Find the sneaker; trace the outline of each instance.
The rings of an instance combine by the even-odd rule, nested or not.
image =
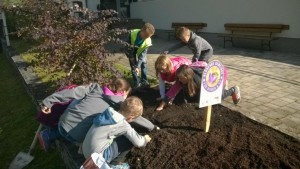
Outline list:
[[[234,87],[235,90],[232,96],[232,101],[233,99],[234,104],[238,104],[241,100],[241,96],[239,87],[237,86]]]
[[[175,98],[173,98],[169,100],[168,105],[172,105]]]
[[[111,165],[109,166],[113,169],[130,169],[130,167],[128,163],[123,163],[121,164],[115,165]]]
[[[49,136],[49,132],[46,128],[45,130],[43,130],[38,134],[38,138],[40,145],[43,150],[48,151],[50,147],[51,142],[50,141]]]

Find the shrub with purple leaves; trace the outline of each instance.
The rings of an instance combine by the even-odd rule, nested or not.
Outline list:
[[[18,5],[6,5],[2,8],[7,12],[15,16],[17,20],[16,25],[17,35],[29,40],[33,39],[39,42],[38,46],[30,50],[38,53],[32,63],[35,66],[41,67],[50,73],[59,72],[63,73],[64,77],[56,83],[62,84],[73,83],[81,84],[84,83],[94,82],[107,83],[112,77],[121,76],[121,72],[115,69],[112,62],[107,59],[114,53],[107,48],[112,44],[117,44],[126,45],[126,43],[119,38],[128,31],[125,29],[113,28],[112,25],[119,21],[116,11],[108,10],[94,12],[89,10],[70,7],[66,3],[53,0],[22,0]]]

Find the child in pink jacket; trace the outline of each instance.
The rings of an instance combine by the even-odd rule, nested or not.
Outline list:
[[[174,83],[176,79],[175,78],[175,74],[177,69],[182,65],[189,65],[192,63],[191,60],[183,56],[179,56],[171,58],[170,58],[166,55],[162,55],[158,57],[155,63],[155,68],[157,77],[159,78],[159,82],[160,98],[158,98],[158,100],[162,100],[165,96],[165,82]],[[158,107],[157,109],[159,110],[163,108],[164,107]]]
[[[158,111],[162,110],[166,104],[168,104],[170,100],[174,99],[179,92],[184,88],[187,89],[187,92],[190,97],[192,97],[199,93],[200,87],[201,85],[202,73],[206,65],[205,66],[206,63],[202,61],[198,61],[188,66],[189,65],[183,65],[178,68],[176,72],[176,76],[177,80],[176,82],[166,94],[159,108],[161,107],[161,109],[155,109]],[[238,86],[231,87],[231,88],[227,90],[226,87],[226,83],[224,83],[223,88],[222,96],[222,100],[229,96],[231,96],[234,103],[234,104],[238,104],[240,102],[241,98],[240,90]],[[227,78],[227,71],[225,65],[224,67],[224,82],[226,82]]]

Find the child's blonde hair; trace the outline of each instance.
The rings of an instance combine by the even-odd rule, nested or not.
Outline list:
[[[182,37],[184,33],[190,33],[190,29],[186,27],[180,27],[176,29],[176,35],[179,39],[180,38]]]
[[[152,35],[154,35],[155,31],[155,29],[153,25],[149,23],[145,23],[141,30],[141,31],[145,31],[150,38]]]
[[[133,96],[129,96],[123,103],[122,101],[119,112],[126,118],[128,118],[130,116],[138,117],[142,115],[143,111],[143,104],[142,100],[137,97]]]
[[[111,90],[114,92],[118,92],[127,91],[131,88],[129,83],[128,82],[128,81],[123,78],[119,78],[115,79],[111,84],[109,84],[110,91]]]
[[[171,60],[167,55],[163,54],[161,55],[157,58],[157,59],[155,63],[156,76],[158,76],[160,72],[163,68],[164,67],[166,67],[167,71],[166,69],[166,73],[170,73],[171,72],[173,68],[172,69],[172,64]]]
[[[194,76],[195,74],[193,70],[187,65],[182,65],[177,69],[176,73],[176,77],[177,76],[181,74],[186,78],[187,78],[188,83],[187,81],[188,92],[190,96],[194,96],[196,93],[196,89],[200,88],[199,87],[194,81]]]

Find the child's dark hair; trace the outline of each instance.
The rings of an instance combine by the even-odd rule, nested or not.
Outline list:
[[[128,81],[123,78],[117,78],[110,84],[109,85],[110,90],[115,91],[113,92],[118,92],[127,91],[131,88],[129,83],[128,82]]]
[[[149,36],[151,36],[155,33],[155,29],[153,25],[149,23],[145,23],[141,30],[146,32]]]
[[[195,74],[192,68],[191,68],[187,65],[182,65],[177,69],[176,74],[176,76],[180,75],[180,74],[184,76],[184,77],[187,78],[187,79],[188,83],[187,81],[188,92],[190,96],[194,96],[196,94],[196,90],[199,89],[199,84],[196,84],[194,80],[194,76]]]
[[[185,27],[180,27],[176,29],[176,36],[177,38],[181,38],[185,32],[190,31],[189,28]]]

